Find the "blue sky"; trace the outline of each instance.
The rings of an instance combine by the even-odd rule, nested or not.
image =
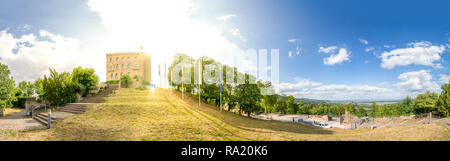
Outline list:
[[[64,1],[52,0],[36,1],[12,0],[0,2],[0,31],[4,31],[0,36],[0,61],[9,65],[15,78],[19,80],[31,80],[44,74],[46,69],[51,66],[63,71],[77,65],[85,65],[95,68],[103,80],[105,73],[104,53],[112,51],[122,51],[137,50],[140,42],[145,42],[144,47],[158,60],[166,61],[162,58],[175,52],[185,52],[194,56],[206,47],[218,47],[227,51],[244,51],[250,48],[259,49],[280,49],[280,93],[308,98],[338,100],[350,100],[369,99],[373,100],[398,99],[428,90],[440,92],[440,85],[449,80],[450,42],[450,12],[447,8],[450,2],[442,0],[438,1],[345,1],[249,0],[244,1],[232,0],[219,0],[215,1],[193,0],[186,3],[178,1],[174,3],[129,1],[118,2],[95,0],[68,0]],[[58,53],[59,59],[35,61]],[[222,53],[214,51],[213,58],[224,57]],[[29,43],[34,47],[20,46],[21,42]],[[24,35],[36,38],[30,41]],[[17,52],[9,53],[12,48]],[[203,50],[216,51],[209,48]],[[67,50],[63,55],[59,52]],[[296,48],[300,49],[297,55]]]

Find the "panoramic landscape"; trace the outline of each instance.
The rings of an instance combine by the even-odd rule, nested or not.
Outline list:
[[[450,141],[450,20],[450,12],[443,7],[450,4],[444,1],[429,4],[413,1],[406,3],[385,1],[361,2],[348,1],[336,2],[252,0],[242,2],[238,1],[167,0],[161,1],[132,0],[128,1],[92,0],[46,1],[0,1],[0,141]]]

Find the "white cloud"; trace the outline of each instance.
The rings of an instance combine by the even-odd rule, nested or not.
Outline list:
[[[304,98],[328,100],[394,100],[402,99],[407,96],[415,97],[417,94],[422,93],[428,90],[432,92],[440,92],[439,85],[435,82],[433,82],[431,74],[426,70],[419,70],[421,71],[406,72],[399,75],[398,77],[401,81],[397,83],[393,84],[386,82],[379,82],[376,86],[368,85],[357,85],[335,84],[325,84],[307,79],[295,78],[298,83],[281,83],[279,94],[292,95],[298,98]],[[450,79],[450,76],[446,75],[441,75],[441,82]]]
[[[16,28],[22,32],[30,31],[32,27],[32,26],[28,24],[25,24]]]
[[[326,58],[323,60],[324,64],[328,65],[332,65],[339,64],[345,61],[349,61],[350,53],[344,48],[342,48],[340,49],[338,54],[334,54],[327,58]]]
[[[337,50],[339,48],[336,46],[332,46],[326,47],[320,46],[318,52],[321,53],[331,53]]]
[[[287,92],[297,90],[304,87],[308,87],[317,86],[321,85],[321,83],[311,81],[307,79],[304,79],[297,77],[293,79],[297,80],[295,81],[297,82],[293,84],[291,83],[280,83],[279,88],[279,90],[283,92]]]
[[[438,68],[442,66],[440,64],[436,64],[433,62],[441,60],[441,54],[444,52],[445,48],[443,45],[437,46],[433,45],[429,42],[425,41],[421,41],[423,42],[410,43],[407,48],[403,48],[391,50],[392,51],[382,53],[381,57],[382,61],[381,67],[388,69],[391,69],[397,66],[404,66],[412,64],[428,66],[432,66]]]
[[[138,0],[119,1],[117,0],[89,0],[88,3],[89,8],[98,14],[101,19],[102,23],[108,31],[108,36],[104,38],[105,48],[105,52],[128,51],[135,51],[142,45],[145,51],[151,54],[153,69],[157,69],[157,63],[165,62],[170,62],[175,53],[185,53],[195,58],[206,56],[241,69],[243,60],[242,55],[245,51],[227,39],[225,35],[230,31],[224,31],[213,25],[201,21],[195,18],[197,4],[189,0],[168,0],[160,1]],[[153,78],[159,78],[157,72],[153,72]],[[233,17],[236,15],[229,15],[222,18],[229,17]],[[152,79],[158,82],[159,79]]]
[[[222,21],[228,21],[230,18],[235,17],[237,16],[234,14],[228,14],[230,15],[225,15],[218,17],[217,16],[217,20]]]
[[[231,28],[229,32],[234,36],[237,37],[243,41],[246,41],[246,39],[241,35],[240,30],[236,28],[232,28],[232,30]]]
[[[279,94],[292,95],[298,98],[322,99],[327,100],[349,100],[372,99],[393,99],[403,97],[399,94],[395,93],[390,89],[373,86],[365,85],[347,85],[337,84],[325,85],[321,83],[308,80],[309,79],[295,78],[297,82],[295,83],[281,83]]]
[[[293,43],[297,41],[297,39],[290,39],[287,41]]]
[[[0,32],[0,62],[8,65],[14,78],[17,82],[24,81],[32,81],[42,76],[47,73],[50,66],[60,72],[65,71],[71,71],[73,67],[80,65],[90,67],[90,64],[99,64],[94,61],[96,57],[88,55],[80,49],[80,41],[76,39],[62,36],[43,30],[41,30],[37,36],[31,33],[20,36],[22,37],[17,38],[11,33],[5,30]]]
[[[360,37],[359,41],[364,44],[367,45],[368,43],[368,41],[364,39],[361,39]]]
[[[372,51],[376,48],[372,47],[368,47],[364,49],[366,50],[364,51],[368,52]]]
[[[439,89],[439,87],[437,83],[430,81],[432,80],[432,76],[429,72],[431,71],[425,70],[418,70],[420,71],[407,72],[403,73],[398,76],[398,79],[400,79],[404,81],[396,84],[400,89],[401,89],[411,93],[418,93],[423,92],[428,90],[431,91],[437,92]]]
[[[450,75],[446,75],[442,74],[440,76],[439,82],[440,80],[440,83],[445,84],[449,83],[450,79]]]

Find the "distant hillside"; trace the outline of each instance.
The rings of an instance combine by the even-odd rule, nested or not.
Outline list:
[[[295,98],[295,102],[303,102],[305,104],[311,104],[311,103],[315,104],[319,104],[320,102],[327,103],[332,101],[328,100],[319,100],[315,99],[301,98]],[[284,95],[279,95],[279,99],[280,98],[283,100],[287,100],[288,96]]]

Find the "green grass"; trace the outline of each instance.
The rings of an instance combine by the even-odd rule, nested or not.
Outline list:
[[[445,126],[436,124],[383,128],[373,130],[365,129],[349,130],[316,128],[295,123],[259,120],[242,116],[225,111],[219,112],[216,107],[204,104],[200,107],[196,106],[198,99],[187,97],[183,101],[179,92],[173,92],[169,90],[159,89],[155,91],[126,89],[120,89],[115,97],[109,97],[105,103],[94,104],[89,107],[86,113],[72,116],[55,123],[50,130],[38,130],[23,132],[19,134],[4,134],[11,136],[17,136],[16,140],[226,140],[325,140],[449,140],[449,129]]]
[[[4,114],[4,116],[2,117],[6,117],[11,115],[22,111],[23,110],[25,109],[13,108],[5,108],[4,111],[5,109]]]

